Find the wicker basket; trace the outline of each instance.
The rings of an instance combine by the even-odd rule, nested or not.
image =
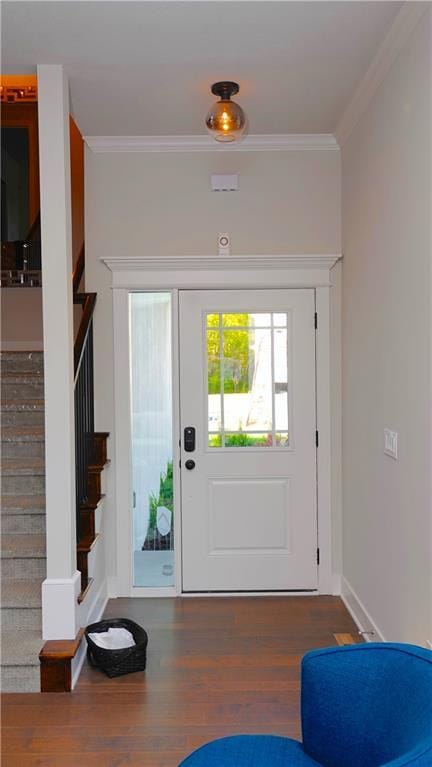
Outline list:
[[[85,635],[87,643],[87,656],[90,664],[102,670],[110,678],[126,674],[146,670],[146,654],[148,637],[144,629],[134,622],[127,619],[109,619],[88,625],[85,630]],[[124,628],[130,631],[136,644],[132,647],[114,650],[102,648],[95,644],[89,636],[90,633],[100,633],[106,631],[110,628]]]

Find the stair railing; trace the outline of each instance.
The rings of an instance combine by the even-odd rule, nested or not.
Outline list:
[[[38,213],[24,240],[11,242],[1,242],[1,287],[41,287],[42,283],[41,256],[40,213]]]
[[[78,293],[84,270],[85,257],[83,245],[73,275],[73,303],[82,305],[82,313],[74,345],[74,394],[75,416],[75,451],[76,473],[76,520],[77,544],[81,539],[80,508],[87,501],[88,493],[88,469],[94,458],[94,382],[93,359],[93,314],[96,301],[96,293]]]
[[[74,297],[78,293],[80,284],[84,273],[85,265],[85,250],[84,243],[81,249],[75,266],[73,271],[72,280],[73,293]]]

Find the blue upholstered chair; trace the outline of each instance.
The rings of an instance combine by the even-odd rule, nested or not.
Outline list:
[[[214,741],[198,749],[183,761],[181,767],[432,767],[432,651],[406,644],[370,643],[317,650],[306,654],[302,663],[302,692],[301,711],[303,742],[269,735],[239,735]]]

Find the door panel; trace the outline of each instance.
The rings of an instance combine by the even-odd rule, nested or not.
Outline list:
[[[258,478],[254,479],[209,479],[208,485],[209,495],[209,555],[221,552],[249,552],[253,550],[260,552],[289,551],[289,522],[290,512],[288,500],[289,479],[277,479]]]
[[[301,290],[207,291],[180,291],[180,388],[181,430],[195,428],[195,449],[191,451],[182,446],[182,559],[184,591],[217,591],[317,589],[316,547],[317,543],[316,515],[315,372],[314,290]],[[194,466],[188,470],[185,460],[193,460]]]

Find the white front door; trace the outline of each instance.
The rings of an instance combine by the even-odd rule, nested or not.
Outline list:
[[[184,592],[211,591],[311,590],[317,589],[316,428],[315,381],[315,298],[313,289],[274,290],[179,291],[182,526],[182,586]]]

